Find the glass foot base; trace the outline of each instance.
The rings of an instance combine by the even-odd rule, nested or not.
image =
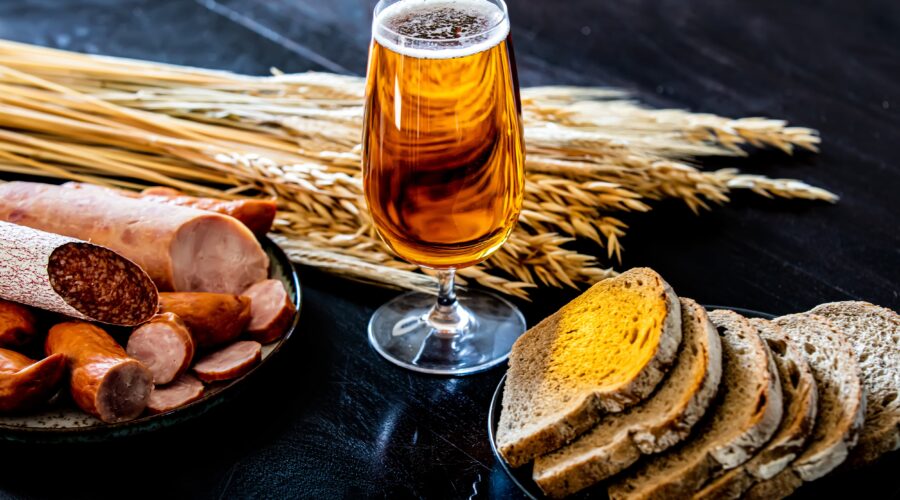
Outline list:
[[[467,325],[462,333],[450,333],[434,328],[427,320],[429,313],[436,303],[436,296],[415,292],[407,293],[397,297],[376,310],[368,325],[369,341],[376,351],[392,363],[405,368],[425,373],[443,375],[463,375],[482,371],[501,363],[508,358],[512,344],[526,329],[524,317],[514,305],[497,295],[477,290],[471,290],[458,297],[459,303],[468,315]]]

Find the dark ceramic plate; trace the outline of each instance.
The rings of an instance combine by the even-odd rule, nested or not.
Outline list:
[[[300,313],[301,299],[301,288],[298,274],[283,251],[266,237],[261,243],[270,259],[270,278],[282,280],[297,310],[294,319],[281,339],[277,342],[263,346],[262,361],[248,373],[236,380],[208,385],[206,393],[201,399],[166,413],[142,417],[132,421],[114,424],[106,424],[78,410],[64,391],[42,411],[22,415],[0,416],[0,440],[31,443],[57,443],[101,441],[119,437],[136,435],[158,430],[200,417],[215,407],[232,398],[276,356],[286,342],[290,340],[296,329]]]
[[[546,498],[532,478],[532,469],[530,464],[516,469],[511,468],[500,455],[496,446],[495,437],[501,409],[503,390],[506,378],[505,373],[500,381],[491,401],[488,416],[488,434],[494,456],[511,481],[520,489],[525,496],[533,500]],[[605,487],[601,484],[584,490],[568,498],[582,499],[607,498]],[[706,310],[727,309],[735,311],[747,317],[757,317],[769,319],[776,317],[770,314],[741,308],[710,305],[705,305]]]

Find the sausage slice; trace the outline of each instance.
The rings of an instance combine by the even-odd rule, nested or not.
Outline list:
[[[61,354],[55,354],[39,361],[35,361],[19,353],[4,349],[0,349],[0,412],[11,412],[29,409],[50,399],[56,391],[65,372],[66,362],[65,356]]]
[[[193,369],[199,378],[205,382],[211,382],[235,379],[244,375],[261,360],[261,343],[254,341],[239,341],[204,357],[195,364]]]
[[[109,423],[126,421],[138,417],[146,407],[152,388],[152,374],[141,362],[128,356],[125,350],[108,334],[97,326],[83,322],[64,322],[56,325],[50,329],[45,345],[45,350],[48,356],[59,353],[65,355],[71,372],[70,391],[74,401],[85,412]]]
[[[168,385],[162,386],[156,386],[151,393],[147,407],[147,412],[151,414],[163,413],[185,405],[202,397],[204,393],[204,386],[202,382],[195,377],[189,374],[184,374]]]
[[[183,320],[191,334],[198,349],[212,347],[233,341],[241,334],[251,319],[251,300],[247,297],[228,294],[193,292],[160,293],[160,312],[175,314]]]
[[[243,294],[251,299],[251,318],[247,328],[250,338],[264,344],[273,342],[282,336],[296,313],[296,309],[284,285],[280,280],[268,279],[250,286]]]
[[[0,346],[8,346],[15,347],[24,345],[31,341],[37,334],[36,319],[31,310],[26,306],[13,302],[0,299]]]
[[[179,317],[172,313],[163,313],[155,316],[148,322],[135,329],[128,340],[126,351],[129,355],[140,361],[149,369],[153,376],[153,382],[158,385],[162,385],[170,383],[186,371],[193,360],[195,349],[194,342],[186,325]]]

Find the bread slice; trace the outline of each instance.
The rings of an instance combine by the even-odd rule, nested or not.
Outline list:
[[[608,490],[611,499],[632,498],[677,498],[690,496],[711,478],[748,460],[752,454],[763,446],[775,432],[782,417],[782,394],[775,363],[765,343],[747,319],[731,311],[712,311],[709,315],[721,335],[723,358],[723,375],[717,400],[707,413],[706,417],[685,442],[665,453],[648,457],[635,468],[614,479]]]
[[[728,471],[704,487],[695,497],[706,499],[738,498],[757,481],[770,479],[787,467],[801,451],[814,426],[817,407],[817,391],[813,374],[802,352],[802,347],[773,323],[763,319],[756,318],[749,320],[767,344],[774,357],[777,366],[783,394],[783,416],[780,426],[770,441],[749,462]]]
[[[884,453],[900,449],[900,382],[900,316],[894,311],[865,302],[854,302],[826,303],[815,308],[810,312],[828,318],[835,327],[846,335],[856,356],[866,391],[866,413],[864,426],[860,434],[858,445],[851,450],[848,460],[850,466],[858,466],[871,462]]]
[[[603,416],[598,425],[568,445],[552,453],[536,458],[532,477],[547,496],[559,498],[579,491],[619,472],[636,462],[642,454],[658,453],[672,446],[686,437],[694,425],[703,415],[715,396],[721,377],[721,341],[705,310],[691,299],[681,298],[682,343],[675,365],[651,397],[626,411]]]
[[[542,454],[555,450],[591,428],[603,412],[618,412],[640,401],[653,391],[675,359],[682,335],[680,305],[671,287],[653,270],[637,267],[616,277],[601,281],[521,336],[512,347],[497,434],[497,448],[510,466],[517,467]]]
[[[818,395],[818,411],[814,429],[804,450],[791,464],[791,469],[805,481],[811,481],[820,478],[842,463],[846,458],[850,449],[855,445],[865,417],[865,401],[857,361],[846,337],[834,328],[825,317],[808,313],[803,313],[779,317],[773,321],[790,337],[800,343],[816,380]]]

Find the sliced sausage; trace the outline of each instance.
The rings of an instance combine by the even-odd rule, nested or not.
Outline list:
[[[193,208],[163,204],[115,195],[97,189],[73,189],[37,183],[12,182],[0,185],[0,219],[42,230],[84,240],[107,247],[132,260],[145,270],[161,290],[239,293],[254,283],[267,278],[268,258],[252,232],[234,218]]]
[[[121,422],[133,419],[140,415],[146,406],[153,386],[151,373],[142,363],[128,356],[125,350],[108,334],[97,326],[83,322],[66,322],[55,325],[50,329],[45,345],[46,355],[65,354],[70,372],[70,392],[75,403],[85,412],[109,423]]]
[[[224,348],[209,354],[198,361],[193,368],[198,377],[205,382],[211,382],[235,379],[244,375],[261,360],[261,344],[255,341],[239,341]]]
[[[204,393],[204,386],[202,382],[195,377],[189,374],[184,374],[166,386],[156,386],[151,393],[147,407],[147,412],[151,414],[163,413],[180,407],[201,398]]]
[[[251,318],[247,328],[250,338],[263,344],[267,344],[273,342],[282,336],[296,313],[296,309],[290,296],[280,280],[268,279],[253,285],[242,293],[251,299]]]
[[[212,347],[233,341],[240,335],[250,321],[251,313],[251,302],[249,298],[230,294],[173,292],[160,294],[160,312],[175,314],[183,320],[191,334],[198,349]]]
[[[29,308],[21,304],[0,299],[0,347],[15,347],[24,345],[30,342],[37,335],[36,318]]]
[[[132,327],[152,317],[158,306],[157,289],[149,276],[135,263],[107,248],[94,244],[16,224],[0,221],[0,298],[63,314],[77,318]],[[0,196],[0,205],[7,201]]]
[[[40,361],[35,361],[19,353],[5,349],[0,349],[0,412],[16,412],[30,409],[39,404],[47,401],[54,395],[65,373],[66,359],[63,354],[57,354],[51,355]]]
[[[189,196],[173,188],[160,186],[150,187],[138,192],[123,190],[76,182],[68,182],[62,185],[68,188],[101,190],[111,194],[141,199],[157,203],[188,207],[222,214],[233,217],[242,223],[258,237],[263,237],[270,230],[276,216],[277,206],[273,200],[248,199],[232,200],[226,200],[214,198]]]
[[[182,374],[189,368],[194,356],[195,348],[193,339],[185,323],[177,316],[170,312],[166,312],[155,316],[148,322],[135,329],[129,337],[127,344],[126,351],[129,355],[143,363],[152,372],[154,384],[161,385],[170,383]]]

